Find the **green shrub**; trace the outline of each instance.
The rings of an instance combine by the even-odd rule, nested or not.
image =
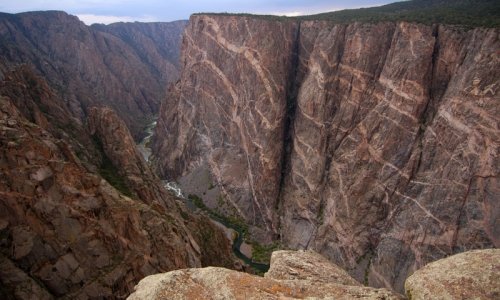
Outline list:
[[[120,175],[117,169],[109,158],[104,152],[102,144],[100,140],[97,136],[93,136],[93,141],[96,147],[101,153],[103,158],[100,166],[98,172],[108,183],[114,187],[123,194],[129,197],[133,197],[133,193],[129,188],[126,179]]]
[[[255,242],[253,243],[252,244],[252,260],[257,262],[269,264],[270,262],[272,252],[276,250],[280,249],[280,247],[279,243],[275,243],[267,245],[261,245]]]
[[[99,169],[99,174],[110,184],[118,190],[123,194],[129,197],[133,197],[133,193],[129,188],[126,182],[126,179],[119,175],[118,171],[106,155],[103,155],[103,160],[101,165]]]

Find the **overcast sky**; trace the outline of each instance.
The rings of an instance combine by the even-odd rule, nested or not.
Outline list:
[[[292,15],[311,14],[349,8],[354,8],[376,6],[398,1],[378,0],[343,0],[337,1],[325,0],[219,0],[90,0],[0,0],[0,11],[10,13],[40,10],[62,10],[77,16],[87,24],[96,23],[103,23],[107,24],[120,21],[140,21],[144,22],[161,21],[171,21],[183,19],[188,19],[190,14],[197,12],[240,12],[262,14]]]

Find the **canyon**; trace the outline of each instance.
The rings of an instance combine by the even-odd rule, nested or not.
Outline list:
[[[498,87],[500,83],[499,30],[494,29],[395,22],[337,24],[325,21],[272,20],[257,16],[200,14],[191,16],[182,41],[180,78],[170,89],[166,101],[162,103],[153,141],[152,163],[163,177],[183,183],[187,192],[196,192],[210,208],[250,223],[250,237],[261,243],[278,241],[285,247],[316,250],[369,286],[384,287],[401,291],[406,277],[429,262],[466,250],[499,246],[499,147],[500,143]]]
[[[131,23],[118,23],[110,25],[97,25],[87,26],[76,17],[60,11],[48,11],[13,14],[0,13],[0,74],[5,73],[23,64],[29,64],[36,74],[43,77],[52,89],[66,104],[71,113],[83,123],[88,115],[89,109],[94,106],[105,105],[112,107],[125,122],[136,140],[142,137],[144,128],[157,113],[161,101],[165,96],[165,87],[168,83],[177,79],[179,70],[179,49],[180,37],[187,21],[139,24]]]
[[[56,298],[87,299],[106,298],[123,299],[131,293],[135,284],[147,275],[190,267],[214,266],[241,269],[241,265],[233,255],[230,242],[223,231],[203,215],[191,213],[180,200],[168,192],[137,149],[134,137],[120,114],[137,107],[127,106],[132,95],[119,99],[120,90],[115,90],[104,103],[83,101],[79,103],[87,111],[82,115],[73,110],[67,94],[54,86],[67,69],[75,66],[73,60],[66,61],[52,52],[48,74],[35,63],[46,58],[40,45],[48,44],[69,56],[72,50],[52,43],[61,43],[29,30],[44,31],[44,26],[16,31],[11,22],[19,16],[11,16],[1,22],[11,30],[10,35],[3,31],[2,38],[24,41],[29,34],[41,39],[35,47],[2,43],[0,93],[0,299],[52,299]],[[21,15],[22,22],[58,25],[63,29],[76,25],[85,33],[91,30],[75,18],[64,13],[42,12]],[[143,129],[142,119],[153,111],[130,114],[128,120],[138,129]],[[69,91],[79,99],[87,97],[92,90],[87,88],[83,91],[77,89]],[[66,79],[80,85],[90,84],[75,74]],[[164,74],[155,82],[175,78],[174,74]],[[148,108],[161,98],[150,98]],[[12,57],[16,56],[26,61],[17,63]],[[125,69],[130,66],[121,60],[121,67]],[[90,56],[98,61],[100,55],[94,53]],[[127,24],[118,24],[114,29],[118,30]],[[107,82],[100,82],[95,88],[101,88]],[[111,74],[110,68],[98,72]],[[91,62],[84,62],[85,67],[92,67]],[[122,43],[108,35],[109,39],[117,43]],[[32,62],[27,50],[36,58]],[[46,35],[57,34],[49,29]],[[70,24],[60,24],[62,18]],[[144,81],[138,85],[146,88]],[[52,71],[58,74],[51,78]],[[137,137],[145,134],[138,131]]]
[[[322,15],[293,18],[239,14],[193,14],[189,21],[146,23],[85,24],[65,12],[49,11],[14,14],[0,13],[0,299],[107,298],[242,298],[267,299],[317,297],[392,299],[425,299],[438,293],[444,297],[498,297],[498,249],[500,242],[500,123],[500,32],[498,26],[454,25],[396,20],[333,20]],[[434,5],[434,1],[420,0],[401,4]],[[495,24],[488,15],[479,24]]]

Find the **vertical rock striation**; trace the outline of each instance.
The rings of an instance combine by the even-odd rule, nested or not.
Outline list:
[[[282,165],[283,137],[287,99],[287,76],[292,66],[293,50],[298,28],[297,23],[264,21],[247,18],[208,16],[192,17],[184,36],[182,57],[183,71],[180,81],[173,87],[167,100],[162,106],[155,136],[160,137],[154,145],[157,161],[164,177],[177,178],[198,167],[209,169],[216,184],[222,188],[228,204],[250,223],[262,226],[269,232],[277,232],[277,226],[274,208],[279,191]]]
[[[271,236],[279,235],[288,247],[314,249],[350,271],[357,279],[369,284],[402,290],[406,276],[427,263],[454,253],[470,249],[499,246],[499,157],[500,137],[499,124],[500,46],[498,29],[471,29],[442,25],[429,26],[402,22],[334,24],[317,21],[273,21],[250,17],[195,15],[191,19],[183,40],[181,77],[162,106],[154,146],[154,156],[164,177],[179,178],[201,167],[206,168],[236,211],[252,224],[265,230]]]

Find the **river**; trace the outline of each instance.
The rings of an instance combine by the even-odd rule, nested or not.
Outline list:
[[[140,143],[136,145],[138,149],[141,153],[142,154],[144,159],[148,162],[151,155],[152,151],[150,147],[151,140],[154,133],[154,129],[157,123],[157,121],[156,120],[151,123],[145,128],[145,133],[146,135]]]
[[[244,242],[242,228],[237,228],[225,220],[211,213],[206,214],[215,222],[224,227],[225,231],[229,229],[236,231],[236,236],[232,242],[232,249],[235,255],[246,264],[253,268],[256,272],[263,273],[270,269],[268,264],[257,263],[247,256],[241,251],[241,247]],[[154,133],[154,129],[157,123],[156,120],[145,128],[146,137],[136,146],[141,153],[146,161],[148,162],[152,152],[150,146],[151,139]],[[188,209],[193,212],[197,212],[198,208],[189,198],[184,196],[180,187],[174,182],[163,181],[165,188],[170,191],[176,196],[184,201]]]

